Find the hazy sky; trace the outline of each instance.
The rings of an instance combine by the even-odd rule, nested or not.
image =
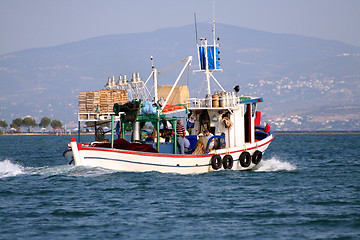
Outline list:
[[[197,14],[198,22],[211,21],[213,13],[213,0],[79,0],[0,0],[0,55],[14,51],[29,48],[52,46],[99,36],[110,34],[151,31],[166,27],[181,26],[193,23],[193,13]],[[215,16],[217,22],[272,32],[281,33],[292,33],[340,41],[360,46],[360,0],[215,0]]]

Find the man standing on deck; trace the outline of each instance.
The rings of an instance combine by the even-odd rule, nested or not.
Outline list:
[[[184,154],[184,143],[183,139],[185,136],[185,129],[182,123],[182,120],[177,120],[176,130],[177,132],[177,139],[178,153],[180,154]]]
[[[204,130],[205,136],[205,138],[209,140],[210,138],[214,136],[212,133],[210,133],[208,129],[206,129]],[[213,149],[214,147],[214,140],[213,138],[209,144],[209,150]]]

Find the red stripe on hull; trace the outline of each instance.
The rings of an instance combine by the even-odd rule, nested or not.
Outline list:
[[[118,149],[114,150],[114,149],[101,148],[85,147],[79,147],[78,149],[79,151],[83,150],[96,151],[112,152],[116,153],[131,154],[133,155],[148,156],[166,157],[173,158],[197,158],[210,157],[214,155],[215,154],[208,154],[194,155],[190,154],[182,155],[155,153],[138,152],[134,151],[129,151]],[[256,149],[260,147],[264,146],[270,143],[274,138],[273,137],[268,141],[260,145],[253,147],[245,149],[229,152],[222,153],[218,153],[218,155],[233,154],[233,153],[242,152],[245,150],[249,150]]]

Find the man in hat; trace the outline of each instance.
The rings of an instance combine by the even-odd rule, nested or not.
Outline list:
[[[195,146],[195,152],[194,150],[193,154],[201,154],[205,153],[206,145],[207,147],[208,140],[205,138],[203,133],[200,133],[198,136],[198,140]]]

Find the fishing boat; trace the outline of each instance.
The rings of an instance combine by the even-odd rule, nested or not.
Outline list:
[[[256,106],[264,100],[260,97],[255,97],[243,95],[239,96],[239,86],[235,86],[232,91],[226,91],[212,73],[222,71],[220,67],[219,50],[219,40],[215,36],[215,21],[213,21],[213,38],[210,43],[205,37],[197,39],[198,70],[204,77],[206,88],[205,94],[201,97],[190,98],[188,87],[178,83],[185,70],[190,67],[192,60],[191,56],[179,62],[185,64],[173,85],[167,86],[158,85],[158,72],[154,66],[150,75],[145,84],[134,84],[140,81],[132,80],[134,89],[123,80],[119,80],[123,87],[127,86],[127,91],[132,90],[132,96],[127,103],[115,103],[111,112],[105,113],[98,110],[86,113],[79,113],[79,131],[81,121],[94,121],[96,141],[91,143],[80,143],[80,132],[77,139],[72,138],[69,148],[62,154],[76,165],[81,166],[98,167],[120,171],[144,172],[149,171],[156,171],[164,173],[176,173],[185,174],[202,173],[227,169],[236,170],[250,170],[256,167],[260,162],[264,153],[274,138],[274,134],[271,130],[269,125],[261,125],[261,115]],[[108,120],[110,123],[110,132],[111,139],[104,139],[104,133],[97,123]],[[144,91],[146,84],[151,77],[153,81],[153,95],[145,96]],[[154,130],[143,138],[144,126],[150,126]],[[220,90],[212,93],[210,81]],[[181,145],[184,140],[187,144],[184,153]],[[181,123],[186,130],[184,135]],[[178,94],[177,101],[172,100]],[[114,85],[109,81],[108,85]]]

